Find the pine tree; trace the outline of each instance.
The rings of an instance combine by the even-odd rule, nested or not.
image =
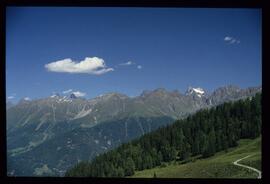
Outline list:
[[[135,166],[134,162],[131,157],[128,157],[124,166],[124,172],[125,176],[130,176],[134,174],[135,170]]]

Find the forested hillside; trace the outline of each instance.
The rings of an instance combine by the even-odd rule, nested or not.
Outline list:
[[[237,142],[238,146],[230,148],[226,151],[219,151],[213,156],[206,158],[201,159],[199,156],[192,157],[186,161],[187,160],[182,161],[172,160],[174,161],[167,162],[153,168],[140,171],[135,171],[135,174],[131,176],[128,176],[128,178],[151,178],[155,177],[160,178],[258,178],[259,174],[253,170],[238,166],[233,163],[241,158],[240,163],[257,169],[261,171],[261,136],[255,139],[242,139]]]
[[[222,150],[226,150],[231,147],[237,146],[237,140],[244,138],[255,138],[259,136],[261,132],[261,94],[256,94],[255,97],[233,102],[225,103],[216,107],[209,109],[202,110],[193,115],[185,119],[179,120],[172,124],[145,135],[138,139],[122,145],[120,147],[98,156],[90,162],[81,162],[67,172],[65,176],[108,177],[123,177],[133,175],[135,171],[153,168],[165,162],[176,160],[187,160],[192,156],[200,156],[204,158],[212,156],[217,152]]]

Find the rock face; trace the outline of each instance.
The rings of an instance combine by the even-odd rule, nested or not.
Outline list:
[[[205,92],[202,88],[198,87],[200,88],[195,88],[189,87],[187,91],[186,90],[186,95],[195,95],[201,98],[203,96],[205,96]]]
[[[115,93],[108,93],[89,100],[70,95],[69,97],[57,95],[54,95],[47,98],[35,100],[22,100],[16,105],[7,108],[7,134],[8,164],[8,174],[19,176],[48,175],[63,175],[66,169],[72,166],[79,161],[91,159],[97,155],[118,145],[154,130],[161,126],[171,123],[176,119],[182,118],[201,109],[217,105],[227,101],[232,101],[252,96],[261,91],[261,87],[256,87],[243,89],[233,86],[227,86],[216,89],[213,93],[209,94],[201,88],[189,88],[185,94],[175,91],[170,92],[163,88],[161,88],[151,91],[145,91],[139,96],[131,98],[123,94]]]
[[[70,96],[71,99],[76,99],[77,98],[75,94],[73,93],[71,93]]]

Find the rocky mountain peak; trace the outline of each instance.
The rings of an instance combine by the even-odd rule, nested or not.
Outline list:
[[[127,95],[119,93],[114,92],[110,92],[110,93],[103,94],[98,96],[97,98],[105,100],[109,99],[113,99],[111,98],[116,99],[122,99],[129,98]]]
[[[201,97],[205,95],[205,90],[199,87],[197,87],[199,88],[189,87],[186,92],[186,95],[195,95],[199,97]]]
[[[56,93],[50,96],[52,98],[57,98],[61,97],[59,93]]]
[[[71,98],[69,99],[77,99],[77,96],[73,93],[71,93],[69,97]]]
[[[228,86],[224,86],[216,89],[213,93],[213,95],[219,95],[217,94],[221,95],[225,95],[235,93],[237,93],[241,91],[241,88],[237,87],[239,86],[231,85],[226,85]]]

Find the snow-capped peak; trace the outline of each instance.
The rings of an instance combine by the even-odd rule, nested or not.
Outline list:
[[[202,97],[205,93],[205,91],[201,88],[200,87],[196,88],[189,87],[186,93],[188,95],[196,94],[198,97]]]
[[[203,95],[205,93],[203,89],[201,88],[193,88],[194,91],[199,94]]]
[[[32,100],[28,97],[26,97],[22,100],[28,101]]]
[[[59,93],[54,93],[49,97],[54,98],[60,98],[61,97]]]

